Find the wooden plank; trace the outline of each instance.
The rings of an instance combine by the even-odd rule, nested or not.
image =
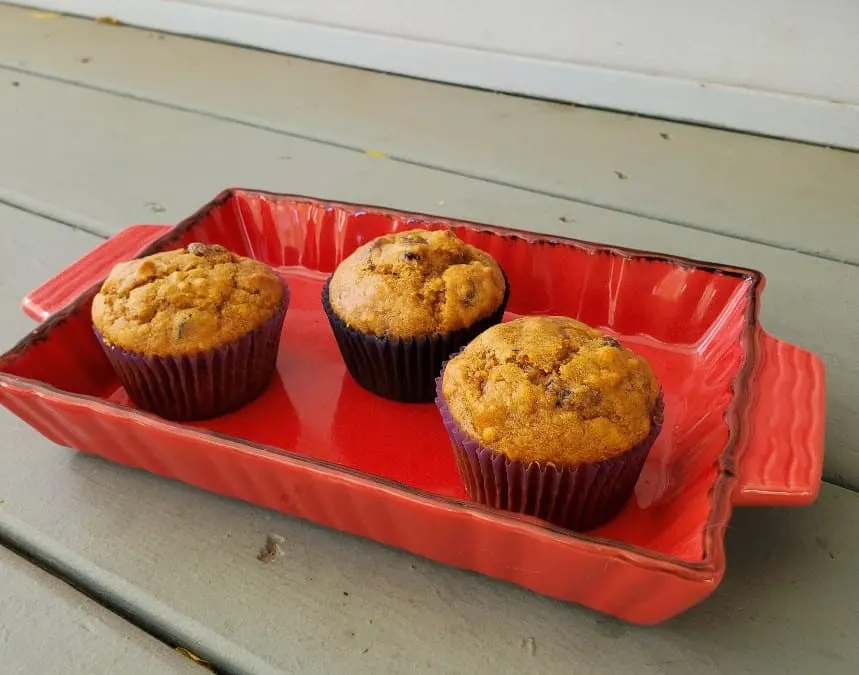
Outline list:
[[[859,301],[852,289],[859,286],[859,268],[654,221],[390,161],[222,121],[31,77],[19,76],[10,105],[0,106],[0,145],[15,162],[0,161],[0,197],[109,234],[134,221],[176,221],[231,184],[393,206],[648,249],[653,249],[761,268],[770,279],[763,303],[764,325],[779,336],[821,353],[829,368],[829,400],[827,478],[859,487],[859,399],[856,395],[859,367],[853,349],[855,328],[850,318],[859,314]]]
[[[324,140],[360,151],[381,151],[394,158],[688,226],[859,263],[859,239],[848,234],[859,217],[859,154],[822,148],[434,84],[220,45],[68,18],[40,22],[24,10],[0,7],[0,64],[6,64],[9,80],[19,79],[8,67],[43,73],[83,84],[233,119],[290,134]]]
[[[743,0],[699,1],[692,15],[679,0],[653,0],[645,7],[629,0],[606,7],[579,0],[565,2],[509,0],[502,4],[488,0],[446,4],[444,8],[394,0],[365,0],[357,13],[348,3],[310,1],[198,0],[142,0],[117,5],[116,0],[38,0],[24,4],[95,17],[111,13],[122,23],[408,76],[697,123],[859,150],[859,95],[852,74],[859,62],[855,54],[857,12],[850,2],[840,2],[822,14],[810,3],[771,0],[751,13]],[[485,30],[486,17],[492,15],[492,30]]]
[[[20,301],[26,293],[48,279],[63,267],[73,262],[102,242],[97,236],[39,218],[27,213],[0,204],[0,242],[0,259],[3,271],[0,275],[0,295],[3,299],[2,310],[3,319],[0,334],[0,351],[6,351],[35,326],[19,307]]]
[[[149,674],[153,673],[180,674],[202,673],[201,669],[191,661],[117,616],[59,580],[4,548],[0,547],[0,578],[2,582],[2,599],[0,603],[0,661],[3,673],[9,675],[36,673],[63,673],[69,675],[90,675],[96,673]]]

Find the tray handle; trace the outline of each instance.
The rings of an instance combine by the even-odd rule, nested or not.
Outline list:
[[[22,301],[22,308],[25,313],[37,322],[42,322],[49,316],[67,305],[81,293],[105,277],[117,262],[134,257],[148,245],[172,227],[168,225],[131,225],[113,236],[31,292]]]
[[[810,352],[775,338],[760,330],[757,344],[758,364],[750,385],[750,397],[746,415],[741,426],[741,448],[736,469],[737,482],[733,494],[733,504],[740,506],[799,506],[812,503],[817,497],[821,486],[824,449],[825,404],[825,368],[820,358]]]

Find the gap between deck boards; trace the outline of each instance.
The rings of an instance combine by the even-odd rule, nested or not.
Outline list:
[[[855,267],[859,267],[859,260],[831,255],[800,247],[793,247],[768,239],[730,233],[686,221],[666,218],[649,212],[625,208],[549,190],[540,189],[517,183],[395,155],[385,154],[389,161],[528,193],[651,220],[676,227],[769,247]],[[180,104],[151,97],[92,84],[42,71],[0,61],[0,71],[12,72],[184,113],[197,115],[261,131],[364,155],[367,151],[359,146],[281,128],[245,118]],[[21,205],[13,199],[4,198],[0,191],[0,203],[32,213],[104,238],[103,234],[71,221],[64,222],[39,210],[40,205]]]
[[[0,532],[0,547],[50,575],[70,588],[86,597],[129,624],[141,630],[179,655],[191,659],[176,648],[187,649],[159,627],[154,630],[144,622],[138,621],[134,613],[111,602],[107,599],[76,582],[75,579],[63,574],[47,561],[39,557],[18,542],[7,540]],[[216,675],[228,675],[231,671],[203,660]]]
[[[154,600],[144,602],[140,593],[127,582],[117,583],[113,576],[73,553],[62,548],[46,536],[37,533],[34,537],[25,525],[7,517],[0,521],[0,546],[21,557],[174,650],[178,648],[187,650],[209,665],[213,672],[223,675],[274,674],[278,672],[271,665],[239,646],[229,642],[221,636]],[[181,625],[190,620],[190,625]]]

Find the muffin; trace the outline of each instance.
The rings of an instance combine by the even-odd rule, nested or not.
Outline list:
[[[503,316],[509,294],[506,277],[497,262],[488,254],[458,239],[451,230],[411,230],[378,238],[361,246],[340,264],[323,288],[322,302],[349,373],[361,386],[378,395],[403,402],[431,402],[435,395],[435,381],[445,360],[485,329],[499,322]]]
[[[220,246],[195,243],[185,248],[116,264],[92,302],[92,318],[94,330],[129,397],[142,409],[172,420],[191,420],[215,417],[235,409],[261,394],[274,374],[280,334],[289,300],[288,287],[272,269],[257,261],[237,255]]]
[[[562,317],[530,316],[495,326],[480,335],[446,364],[437,382],[437,403],[454,448],[458,469],[471,499],[496,508],[534,516],[572,530],[591,530],[617,515],[631,496],[649,451],[662,426],[662,397],[660,387],[647,361],[612,338],[573,319]]]

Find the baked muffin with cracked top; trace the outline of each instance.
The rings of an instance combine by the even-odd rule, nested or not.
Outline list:
[[[628,500],[662,424],[662,398],[659,384],[646,360],[604,333],[567,317],[531,316],[500,324],[484,332],[447,363],[437,382],[437,402],[452,441],[460,473],[471,499],[497,508],[532,515],[570,529],[589,530],[616,516]]]
[[[416,229],[380,237],[362,245],[339,265],[323,289],[323,305],[349,372],[361,386],[381,396],[406,402],[430,402],[434,396],[434,380],[446,359],[482,331],[502,320],[509,294],[508,283],[500,266],[489,254],[460,240],[451,230],[430,230]]]
[[[183,249],[165,252],[115,265],[92,303],[92,320],[96,334],[130,398],[143,409],[169,419],[190,420],[217,416],[235,409],[259,395],[268,384],[274,372],[280,334],[289,300],[288,288],[281,278],[264,263],[232,253],[222,246],[194,243]]]

